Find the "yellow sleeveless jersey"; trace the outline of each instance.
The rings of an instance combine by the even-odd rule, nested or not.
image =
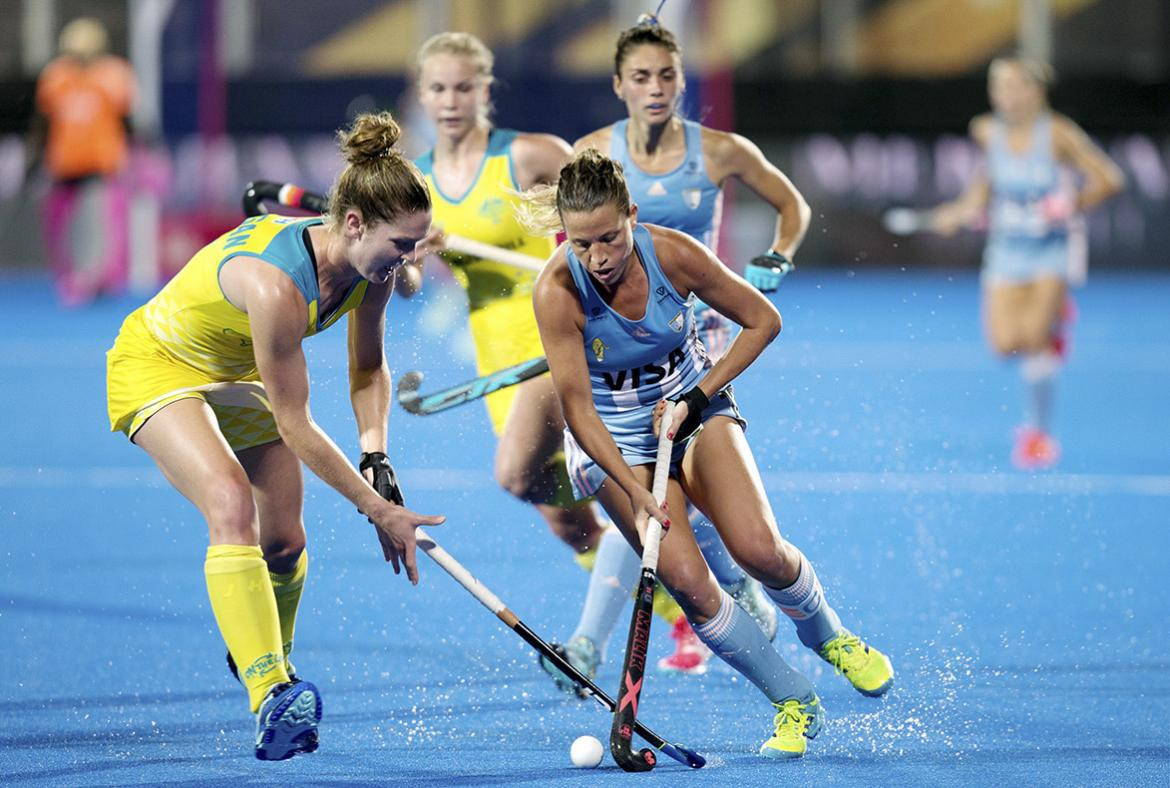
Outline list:
[[[495,129],[490,132],[486,151],[479,172],[470,188],[461,196],[446,195],[438,185],[433,172],[433,153],[429,152],[415,161],[426,178],[432,199],[433,222],[449,233],[526,254],[545,261],[556,247],[554,239],[528,234],[516,218],[514,207],[519,199],[513,192],[518,190],[511,158],[511,144],[517,135],[516,131]],[[477,369],[481,375],[543,355],[531,300],[536,273],[495,262],[453,253],[443,253],[457,280],[466,291],[470,310],[469,321],[476,349]],[[502,433],[517,388],[512,387],[488,395],[487,405],[496,434]]]
[[[219,399],[233,406],[247,404],[266,412],[268,403],[256,404],[257,397],[263,400],[263,389],[258,376],[248,315],[225,299],[217,276],[222,265],[235,256],[251,256],[265,261],[283,270],[295,283],[309,307],[304,337],[323,331],[362,302],[368,283],[358,278],[332,314],[318,315],[319,288],[316,265],[308,246],[305,229],[323,222],[321,218],[299,219],[269,215],[249,219],[200,250],[156,296],[126,318],[112,349],[107,353],[107,391],[111,430],[124,430],[131,435],[151,415],[169,403],[186,396],[210,399],[199,392],[216,392]],[[244,397],[228,384],[254,382]]]
[[[556,247],[553,239],[528,234],[517,219],[513,209],[519,200],[512,192],[519,190],[513,172],[510,149],[517,132],[509,130],[491,130],[482,165],[471,187],[461,196],[446,195],[438,185],[433,173],[433,151],[415,160],[425,177],[431,193],[434,224],[443,227],[446,232],[533,256],[543,260],[548,258]],[[459,283],[466,289],[471,310],[475,310],[494,300],[515,295],[531,295],[536,273],[490,261],[445,252],[444,257],[450,265]]]

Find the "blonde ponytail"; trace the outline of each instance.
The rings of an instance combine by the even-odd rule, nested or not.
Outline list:
[[[590,212],[603,205],[612,204],[622,213],[629,213],[631,201],[621,165],[593,148],[589,148],[582,151],[561,169],[557,183],[553,185],[539,185],[524,192],[520,203],[516,210],[519,221],[531,233],[538,235],[551,235],[563,228],[563,215],[567,212]]]

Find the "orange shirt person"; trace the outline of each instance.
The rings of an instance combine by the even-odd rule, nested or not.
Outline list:
[[[130,140],[126,120],[132,112],[137,93],[136,78],[127,60],[107,53],[107,33],[100,23],[86,16],[67,23],[60,36],[61,55],[46,66],[37,82],[36,106],[47,128],[43,162],[54,184],[45,203],[44,223],[45,239],[62,302],[71,306],[91,299],[100,289],[119,289],[125,280],[128,263],[127,194],[117,178],[127,164]],[[96,209],[96,221],[83,221],[82,211],[89,207]],[[93,236],[81,237],[69,230],[93,226]]]

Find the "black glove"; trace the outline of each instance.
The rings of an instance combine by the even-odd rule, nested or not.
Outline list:
[[[776,290],[784,276],[796,267],[784,255],[770,249],[763,254],[755,257],[745,267],[744,278],[762,292],[772,292]]]
[[[676,432],[673,440],[676,444],[682,442],[691,437],[702,425],[702,413],[710,403],[707,396],[699,387],[695,386],[672,401],[677,402],[685,402],[688,407],[688,414]]]
[[[400,506],[404,506],[404,499],[397,481],[395,472],[386,454],[379,452],[363,452],[360,457],[359,468],[362,473],[371,468],[373,472],[373,480],[372,485],[381,497]]]

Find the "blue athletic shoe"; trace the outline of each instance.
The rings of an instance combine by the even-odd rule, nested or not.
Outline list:
[[[318,689],[311,683],[303,680],[295,683],[280,683],[271,688],[261,705],[257,717],[255,752],[256,758],[262,760],[284,760],[300,753],[310,753],[318,748],[318,725],[322,715],[322,704]]]
[[[550,643],[551,648],[588,678],[595,680],[600,662],[600,655],[596,646],[590,638],[583,636],[575,636],[565,646],[555,643]],[[550,660],[540,654],[538,663],[549,674],[560,689],[575,694],[582,699],[588,697],[589,693],[564,673]]]

